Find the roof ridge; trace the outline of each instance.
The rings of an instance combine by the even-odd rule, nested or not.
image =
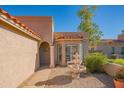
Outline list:
[[[53,32],[56,33],[87,33],[85,32]]]
[[[15,17],[54,17],[52,16],[37,16],[33,15],[35,16],[27,15],[15,15]]]

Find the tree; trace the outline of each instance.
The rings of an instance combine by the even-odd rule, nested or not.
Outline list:
[[[99,26],[93,21],[94,13],[95,9],[96,11],[96,6],[82,6],[81,10],[78,11],[78,16],[80,17],[81,21],[80,26],[79,24],[78,30],[83,32],[87,32],[89,36],[89,41],[91,46],[93,46],[97,44],[100,40],[102,35],[103,35],[99,28]]]

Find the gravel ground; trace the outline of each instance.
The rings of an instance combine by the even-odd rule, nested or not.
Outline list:
[[[51,74],[50,72],[49,79],[46,81],[38,82],[36,86],[40,86],[45,84],[45,88],[113,88],[114,86],[112,78],[104,73],[100,74],[83,73],[81,73],[81,78],[79,79],[75,79],[71,78],[71,77],[68,72],[69,71],[67,67],[57,67],[53,69],[52,68]]]
[[[57,68],[49,69],[48,68],[42,69],[38,71],[31,77],[30,78],[28,81],[24,82],[23,87],[28,87],[41,88],[45,87],[46,88],[113,88],[114,86],[113,81],[111,77],[104,73],[100,74],[101,73],[97,74],[85,73],[81,73],[81,78],[79,79],[73,79],[70,75],[68,71],[70,70],[66,67],[55,67]]]

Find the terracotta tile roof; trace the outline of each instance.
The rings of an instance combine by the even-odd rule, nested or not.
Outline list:
[[[52,21],[52,16],[16,16],[16,18],[17,18],[22,22],[24,23],[29,27],[35,32],[39,35],[41,36],[39,37],[42,37],[45,42],[46,40],[49,44],[53,44],[52,43],[53,38],[52,40],[53,33],[52,35],[53,31],[52,27],[53,29],[53,23],[52,25],[53,19]]]
[[[100,44],[107,45],[105,44],[109,45],[107,44],[111,45],[120,44],[124,44],[124,40],[112,39],[102,39],[100,43],[97,45],[102,45]]]
[[[54,34],[54,38],[55,40],[60,39],[83,39],[87,37],[87,33],[83,32],[55,32]]]
[[[17,18],[13,16],[12,16],[8,13],[2,9],[0,7],[0,13],[1,13],[7,17],[8,18],[12,20],[16,23],[23,27],[24,28],[31,33],[38,37],[40,37],[38,34],[33,31],[31,30],[33,29],[31,29],[27,26],[24,24],[22,24],[24,23],[19,20],[17,19],[19,18]]]
[[[124,40],[112,39],[103,39],[100,41],[105,42],[120,42],[118,43],[124,42]]]

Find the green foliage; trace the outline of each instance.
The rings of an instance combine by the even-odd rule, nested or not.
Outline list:
[[[115,76],[115,79],[124,79],[124,68],[121,68],[117,73]]]
[[[94,15],[95,14],[93,14],[96,9],[96,6],[83,6],[81,10],[79,10],[78,15],[81,19],[81,22],[78,28],[80,30],[78,31],[88,32],[89,36],[89,40],[91,45],[97,44],[100,40],[101,36],[103,35],[101,31],[99,29],[98,25],[95,23],[94,23],[92,19],[93,19]]]
[[[124,65],[124,59],[109,59],[109,62],[118,64],[123,65]]]
[[[88,54],[90,55],[86,57],[85,61],[85,65],[90,72],[104,72],[103,67],[103,65],[107,63],[107,57],[101,53],[90,53],[92,54]]]

